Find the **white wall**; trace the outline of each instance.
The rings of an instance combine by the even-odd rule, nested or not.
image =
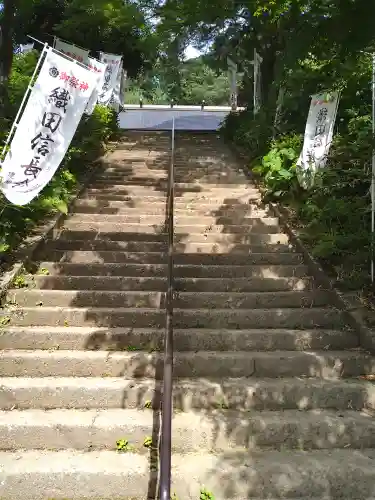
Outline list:
[[[171,130],[173,117],[175,118],[175,130],[215,131],[218,129],[225,118],[231,110],[229,107],[206,107],[202,110],[200,106],[175,106],[172,108],[169,106],[157,106],[148,105],[141,108],[137,105],[127,105],[119,117],[121,129],[150,130]]]

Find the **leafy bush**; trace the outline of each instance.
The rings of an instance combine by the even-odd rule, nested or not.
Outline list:
[[[339,124],[340,133],[336,133],[326,166],[316,174],[314,187],[307,191],[300,188],[296,176],[296,162],[302,148],[302,130],[272,139],[261,118],[256,124],[248,111],[228,117],[222,130],[224,137],[246,152],[249,159],[249,169],[260,176],[266,188],[266,201],[278,199],[292,208],[302,237],[313,253],[332,275],[343,289],[354,289],[366,287],[369,283],[369,272],[371,252],[371,202],[369,190],[371,181],[371,152],[374,145],[371,130],[371,111],[361,103],[360,107],[341,110],[342,120]],[[291,126],[289,121],[284,130]]]
[[[268,189],[268,194],[273,198],[281,198],[290,194],[298,190],[298,183],[296,173],[296,165],[302,146],[302,136],[294,134],[271,141],[269,152],[262,158],[260,163],[255,165],[252,170],[255,173],[259,174],[263,177],[265,184]]]
[[[118,130],[116,113],[111,109],[100,106],[96,106],[91,116],[83,116],[69,149],[62,163],[52,179],[37,198],[27,205],[22,207],[11,204],[0,193],[0,253],[8,252],[17,246],[27,233],[31,231],[37,223],[59,211],[65,213],[73,192],[80,179],[86,172],[90,164],[104,153],[105,149],[104,144]],[[15,57],[11,75],[6,90],[9,97],[2,111],[3,118],[0,127],[5,126],[8,128],[1,130],[0,139],[4,140],[9,130],[10,125],[18,109],[23,96],[29,83],[37,58],[36,53],[31,53]]]

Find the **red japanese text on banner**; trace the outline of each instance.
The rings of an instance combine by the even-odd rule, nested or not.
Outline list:
[[[54,48],[59,51],[72,58],[82,63],[86,64],[89,56],[89,50],[84,49],[63,41],[56,37],[55,41]]]

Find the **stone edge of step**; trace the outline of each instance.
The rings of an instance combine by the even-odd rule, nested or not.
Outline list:
[[[191,500],[198,498],[203,486],[214,493],[217,500],[245,498],[277,498],[310,499],[327,498],[336,493],[342,498],[355,498],[373,498],[371,489],[375,476],[371,452],[347,450],[334,451],[318,450],[308,454],[298,451],[286,455],[283,451],[271,452],[258,452],[250,456],[241,450],[226,454],[175,454],[172,459],[172,489],[179,497]],[[119,454],[114,451],[83,452],[61,451],[0,453],[0,459],[8,473],[0,487],[1,498],[23,498],[27,500],[38,498],[50,498],[57,489],[59,498],[81,499],[86,498],[99,498],[107,500],[118,496],[118,486],[120,482],[127,498],[150,498],[147,494],[150,479],[156,478],[157,468],[151,469],[148,457],[133,453]],[[353,454],[357,463],[353,465]]]

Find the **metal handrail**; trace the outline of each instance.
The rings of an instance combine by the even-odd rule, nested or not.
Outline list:
[[[165,345],[162,410],[161,417],[162,421],[161,428],[160,453],[160,479],[159,494],[160,500],[170,500],[171,496],[171,449],[172,427],[172,403],[173,369],[173,261],[174,227],[173,213],[174,201],[174,165],[175,143],[175,121],[173,117],[172,123],[171,140],[171,159],[168,180],[167,220],[168,232],[168,258],[166,306],[166,322]]]

